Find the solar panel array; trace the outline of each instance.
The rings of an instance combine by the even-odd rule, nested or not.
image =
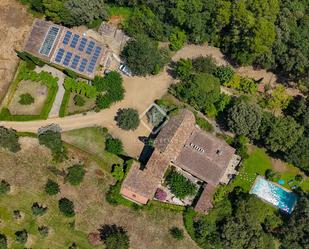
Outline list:
[[[94,72],[97,62],[102,51],[102,47],[91,39],[88,39],[77,34],[73,34],[71,31],[67,30],[65,34],[58,50],[55,58],[55,62],[59,64],[69,68],[80,73],[84,73],[91,74]]]
[[[39,52],[43,55],[48,56],[50,56],[49,55],[54,44],[60,29],[60,28],[55,26],[51,26],[48,31]]]

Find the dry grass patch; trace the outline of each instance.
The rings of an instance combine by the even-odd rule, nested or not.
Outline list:
[[[16,244],[13,239],[16,230],[27,229],[30,237],[29,243],[32,248],[49,249],[66,249],[74,242],[81,248],[96,248],[89,245],[87,234],[91,232],[96,232],[99,227],[104,224],[116,224],[126,228],[130,237],[131,248],[138,249],[159,249],[163,248],[172,249],[176,248],[181,249],[197,249],[193,241],[186,235],[184,240],[180,242],[172,238],[169,233],[169,229],[173,226],[183,227],[182,214],[156,208],[149,210],[135,211],[129,208],[121,206],[112,206],[105,201],[105,194],[109,187],[114,181],[108,172],[102,171],[98,165],[85,153],[69,148],[68,152],[69,161],[57,166],[58,170],[65,169],[73,163],[82,161],[85,165],[87,171],[84,179],[80,186],[74,187],[64,182],[64,177],[55,175],[48,169],[52,164],[50,153],[48,149],[39,145],[35,138],[21,138],[22,150],[15,154],[0,149],[0,177],[5,179],[14,187],[14,192],[0,198],[0,231],[8,236],[11,248],[20,249],[24,247]],[[69,198],[74,202],[76,214],[75,218],[66,218],[58,210],[58,200],[62,197]],[[49,177],[61,185],[61,192],[55,196],[47,196],[44,192],[43,187]],[[47,213],[39,218],[32,215],[31,206],[33,202],[40,202],[48,207]],[[38,233],[37,226],[45,225],[50,228],[50,234],[45,238]],[[16,208],[22,212],[23,218],[18,221],[14,219],[12,213]]]
[[[48,87],[39,83],[40,82],[26,81],[21,81],[19,84],[17,89],[11,102],[9,106],[10,113],[13,115],[40,115],[41,112],[44,106],[48,93]],[[34,98],[34,103],[33,103],[29,105],[23,105],[19,103],[20,99],[20,95],[28,93]]]
[[[15,49],[20,50],[29,31],[30,30],[33,18],[28,14],[25,7],[20,4],[17,0],[1,0],[0,3],[0,34],[1,32],[0,41],[0,103],[4,96],[10,84],[13,79],[17,65],[19,60],[14,50]]]
[[[78,95],[78,94],[71,93],[68,105],[67,110],[68,115],[73,114],[86,112],[93,109],[95,106],[95,99],[91,98],[88,98],[82,95]],[[80,96],[85,100],[85,104],[83,106],[79,106],[75,105],[74,98],[76,96]]]

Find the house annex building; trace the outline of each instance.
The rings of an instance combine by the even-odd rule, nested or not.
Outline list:
[[[154,146],[155,148],[146,166],[141,170],[139,163],[134,163],[122,185],[121,193],[124,197],[141,204],[146,204],[149,200],[153,198],[160,184],[163,180],[165,172],[170,165],[185,171],[204,182],[203,190],[195,207],[197,211],[207,213],[212,206],[212,198],[216,188],[220,184],[228,184],[232,175],[236,174],[235,167],[240,163],[240,157],[235,154],[235,149],[230,146],[224,141],[212,135],[201,130],[196,124],[195,118],[192,112],[188,110],[184,110],[179,114],[171,118],[167,124],[163,127],[155,141]]]
[[[107,52],[107,48],[101,43],[92,38],[74,31],[65,27],[40,19],[35,19],[31,30],[24,46],[23,50],[47,62],[61,67],[69,69],[86,78],[94,78],[96,69],[104,58]]]

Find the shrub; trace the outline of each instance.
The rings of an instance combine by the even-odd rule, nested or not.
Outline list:
[[[73,99],[74,100],[74,104],[77,106],[81,106],[80,107],[85,105],[85,99],[79,95],[75,95]]]
[[[60,191],[60,189],[59,184],[52,180],[48,179],[48,180],[45,186],[45,192],[49,195],[55,195],[59,193]]]
[[[106,151],[108,151],[109,152],[117,155],[122,153],[123,151],[123,145],[121,140],[116,138],[114,138],[110,137],[106,139],[105,146]]]
[[[62,143],[61,138],[61,134],[59,131],[47,130],[38,135],[39,143],[43,145],[44,145],[49,148],[52,152],[53,158],[56,162],[62,162],[66,157],[66,151]]]
[[[93,85],[100,94],[98,95],[96,99],[96,103],[97,107],[101,109],[108,108],[110,107],[112,103],[122,100],[124,98],[125,90],[123,86],[123,80],[121,75],[117,72],[113,71],[103,77],[96,76],[92,83]]]
[[[124,177],[124,170],[122,165],[116,164],[118,165],[113,165],[112,174],[112,175],[117,181],[121,181]]]
[[[61,198],[58,203],[58,205],[60,212],[62,212],[65,216],[69,217],[73,217],[75,214],[74,207],[74,203],[68,199],[66,198]]]
[[[183,58],[176,62],[176,64],[174,70],[174,72],[178,78],[182,79],[180,80],[185,80],[189,79],[192,74],[193,69],[192,60],[188,59],[183,59]]]
[[[208,56],[204,57],[200,56],[192,60],[193,68],[195,72],[202,73],[214,74],[217,68],[217,67],[213,58],[214,57]]]
[[[43,225],[43,226],[38,227],[38,232],[39,232],[41,236],[45,237],[48,236],[49,232],[49,228],[48,227]]]
[[[18,97],[20,97],[19,103],[22,105],[32,105],[30,104],[34,103],[34,98],[28,93],[24,93],[26,94],[22,94]]]
[[[4,180],[1,180],[0,185],[0,195],[2,194],[6,194],[10,191],[10,187],[11,188],[9,183]]]
[[[22,216],[20,210],[14,210],[13,213],[14,220],[15,218],[17,220],[22,218]]]
[[[15,232],[16,240],[16,242],[23,244],[25,244],[27,242],[28,238],[28,234],[26,230],[25,229],[20,231]]]
[[[0,249],[7,249],[8,247],[7,242],[7,238],[4,234],[0,233]]]
[[[166,200],[167,194],[165,191],[159,188],[156,190],[155,197],[155,198],[161,201],[162,201]]]
[[[18,137],[16,131],[12,129],[8,129],[4,127],[0,126],[0,147],[2,147],[8,149],[13,152],[16,152],[20,150],[20,145],[18,141]]]
[[[183,230],[176,227],[172,227],[170,230],[170,233],[175,239],[182,240],[184,239],[184,235]]]
[[[214,130],[213,126],[205,119],[200,117],[196,117],[196,122],[199,127],[205,131],[209,132],[213,132]]]
[[[187,39],[186,33],[184,31],[178,30],[171,34],[169,38],[170,44],[169,46],[171,50],[176,51],[182,48]]]
[[[122,129],[125,130],[136,130],[138,127],[140,123],[139,115],[137,110],[131,108],[127,108],[125,109],[119,109],[115,118],[116,121],[118,126]]]
[[[274,176],[275,178],[276,173],[271,169],[267,169],[265,172],[265,178],[268,180],[273,180]]]
[[[68,168],[68,172],[66,178],[72,186],[73,185],[79,185],[82,181],[84,177],[86,171],[85,170],[83,165],[77,164]]]
[[[99,230],[101,239],[105,242],[106,249],[129,249],[129,238],[125,229],[119,226],[113,225],[103,225]]]
[[[184,176],[181,174],[173,170],[167,175],[166,180],[166,182],[170,188],[172,193],[178,198],[183,199],[188,196],[192,196],[196,193],[197,189],[196,185],[194,184]]]
[[[216,70],[214,74],[217,78],[219,78],[221,84],[224,84],[225,82],[229,82],[233,76],[234,74],[234,70],[229,66],[219,66]]]
[[[36,202],[34,203],[33,204],[31,208],[32,212],[35,216],[40,216],[44,215],[47,211],[48,208],[47,207],[43,207],[43,206]]]
[[[243,135],[237,135],[239,136],[235,136],[233,141],[233,145],[236,149],[236,154],[240,155],[243,158],[241,159],[245,159],[249,157],[248,152],[248,148],[247,146],[249,142],[248,138]]]
[[[82,81],[78,81],[72,78],[66,77],[63,85],[66,91],[74,92],[74,93],[78,94],[83,95],[89,98],[94,98],[97,96],[97,92],[95,87],[86,83],[87,82]]]

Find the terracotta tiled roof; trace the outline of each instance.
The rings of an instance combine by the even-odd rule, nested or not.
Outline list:
[[[193,130],[195,125],[195,117],[191,111],[184,109],[186,110],[182,110],[180,114],[171,118],[165,126],[163,127],[155,141],[155,147],[163,153],[170,160],[175,160],[179,154],[184,144],[189,137]]]
[[[182,149],[174,164],[179,167],[185,170],[204,181],[215,185],[219,184],[220,180],[225,172],[236,150],[230,146],[224,141],[208,133],[206,133],[198,128],[195,128],[193,132],[182,148]]]
[[[153,197],[157,188],[163,177],[166,170],[169,165],[168,159],[163,156],[160,152],[155,150],[152,155],[147,164],[144,170],[141,170],[139,164],[135,163],[131,168],[122,185],[122,188],[126,188],[149,199]]]
[[[212,202],[214,193],[215,193],[216,188],[214,185],[208,184],[207,184],[204,189],[194,209],[199,212],[203,212],[203,213],[207,214],[208,212],[213,206]]]

